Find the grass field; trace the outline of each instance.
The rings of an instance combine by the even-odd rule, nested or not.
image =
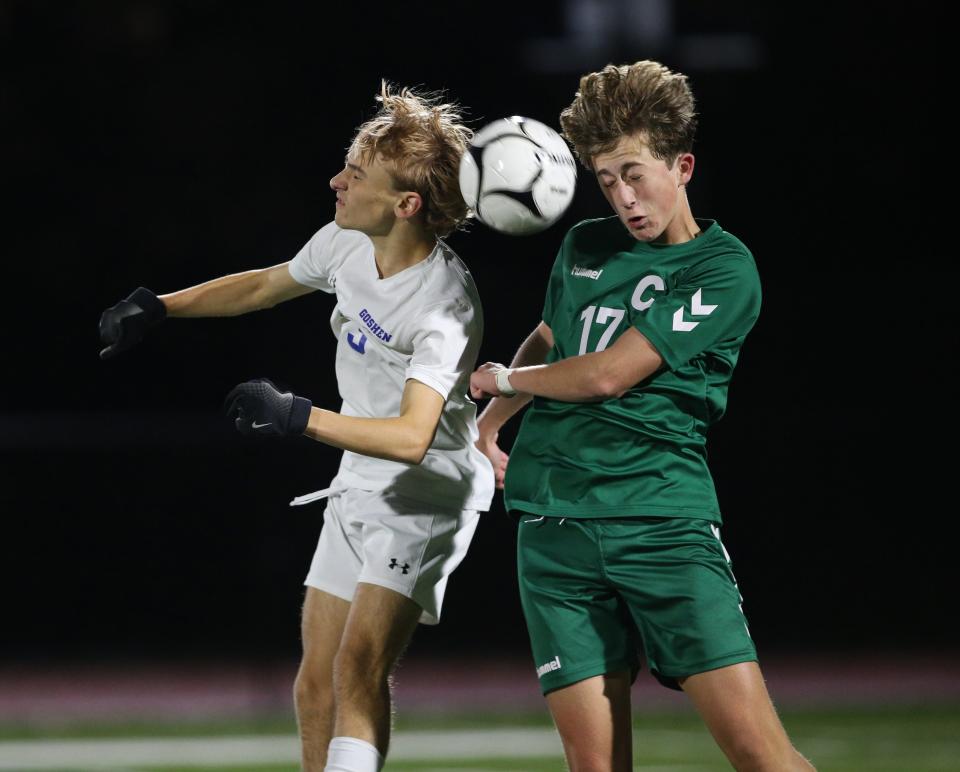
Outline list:
[[[289,715],[255,721],[93,725],[78,723],[46,728],[8,723],[0,726],[0,770],[67,772],[110,770],[126,772],[204,772],[234,770],[245,772],[296,772],[297,747]],[[783,720],[797,745],[823,772],[945,772],[960,769],[960,705],[941,705],[927,708],[907,706],[782,711]],[[431,772],[505,770],[533,772],[564,769],[558,740],[544,714],[493,714],[432,716],[421,713],[398,720],[388,770]],[[705,772],[730,769],[695,715],[685,712],[639,715],[635,722],[635,769],[648,771]]]

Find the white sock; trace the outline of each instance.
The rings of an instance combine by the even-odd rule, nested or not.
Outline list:
[[[384,763],[384,759],[373,745],[362,740],[349,737],[334,737],[329,745],[326,765],[323,772],[380,772]]]

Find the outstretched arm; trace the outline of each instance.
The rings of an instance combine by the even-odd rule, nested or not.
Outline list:
[[[174,293],[158,296],[148,289],[141,287],[120,302],[104,311],[100,320],[100,337],[104,347],[99,354],[103,360],[135,346],[151,328],[156,326],[168,316],[185,317],[233,316],[273,306],[280,302],[311,292],[313,288],[302,285],[293,279],[289,272],[287,262],[273,267],[224,276]]]
[[[634,385],[656,373],[662,366],[663,360],[656,348],[635,328],[630,328],[623,333],[612,346],[605,350],[571,357],[546,365],[519,367],[505,374],[508,384],[518,394],[539,396],[567,402],[589,402],[619,397]],[[471,393],[476,397],[501,395],[495,376],[505,368],[495,363],[486,363],[471,376]]]
[[[273,307],[277,304],[314,291],[312,287],[306,286],[293,279],[289,272],[287,262],[272,267],[227,275],[180,291],[159,296],[165,307],[169,317],[214,317],[233,316]]]

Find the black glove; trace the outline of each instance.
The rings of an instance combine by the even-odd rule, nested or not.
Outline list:
[[[225,407],[227,415],[235,420],[236,428],[244,435],[281,436],[291,436],[302,435],[306,429],[312,405],[311,400],[286,392],[280,392],[273,383],[266,379],[255,379],[238,385],[226,396]]]
[[[140,287],[123,300],[103,312],[99,325],[101,343],[107,346],[100,351],[100,359],[108,359],[136,345],[149,329],[157,325],[166,318],[166,306],[151,290]]]

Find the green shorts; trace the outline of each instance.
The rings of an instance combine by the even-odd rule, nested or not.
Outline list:
[[[732,664],[756,660],[756,651],[740,606],[742,600],[716,525],[704,520],[675,518],[574,519],[523,514],[519,519],[518,566],[521,600],[543,693],[601,674],[629,669],[636,677],[641,647],[653,675],[664,685],[679,690],[677,679]]]

